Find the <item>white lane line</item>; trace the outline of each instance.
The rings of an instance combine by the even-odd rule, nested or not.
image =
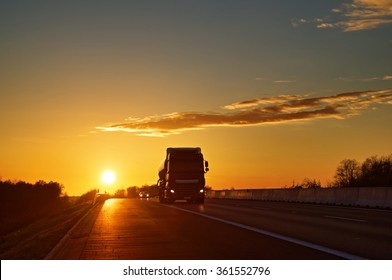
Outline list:
[[[361,260],[365,259],[365,258],[348,253],[326,247],[297,239],[289,237],[276,233],[256,228],[238,223],[226,220],[216,217],[201,213],[169,205],[161,204],[162,205],[168,207],[174,208],[178,210],[207,218],[213,220],[217,221],[231,225],[248,230],[275,238],[286,241],[306,247],[340,257],[345,259],[354,260]]]
[[[357,222],[367,222],[367,220],[356,219],[343,217],[338,216],[334,216],[324,215],[325,218],[337,219],[344,220],[352,221]]]

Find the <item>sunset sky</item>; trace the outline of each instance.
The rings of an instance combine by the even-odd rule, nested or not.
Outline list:
[[[158,180],[157,170],[167,147],[184,146],[200,146],[211,168],[206,176],[207,184],[215,189],[232,188],[276,188],[302,181],[305,177],[320,180],[323,184],[332,181],[337,166],[342,159],[351,158],[361,161],[372,155],[390,155],[392,149],[392,0],[348,0],[344,1],[300,0],[252,1],[248,0],[96,1],[0,1],[0,180],[55,181],[62,183],[68,195],[79,195],[93,188],[111,192],[117,189],[154,183]],[[104,171],[110,169],[117,175],[114,183],[106,186],[101,178]]]

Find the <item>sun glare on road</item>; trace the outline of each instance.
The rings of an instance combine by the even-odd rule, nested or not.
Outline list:
[[[102,182],[109,185],[110,184],[111,184],[115,181],[116,177],[115,173],[114,172],[110,170],[105,170],[107,171],[104,171],[101,177]]]

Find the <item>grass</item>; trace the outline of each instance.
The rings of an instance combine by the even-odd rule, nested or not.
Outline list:
[[[14,232],[1,236],[0,237],[0,259],[19,260],[25,260],[44,259],[45,257],[54,247],[68,231],[88,210],[91,206],[91,204],[78,204],[67,209],[57,214],[40,220]]]

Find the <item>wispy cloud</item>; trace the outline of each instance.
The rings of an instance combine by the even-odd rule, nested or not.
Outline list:
[[[309,21],[309,20],[302,18],[298,19],[292,19],[291,22],[292,26],[295,27],[299,26],[299,25],[308,23]]]
[[[193,112],[176,112],[169,114],[150,116],[142,118],[130,118],[120,123],[98,127],[101,131],[124,131],[134,133],[141,136],[156,136],[160,137],[175,134],[181,133],[185,131],[210,128],[223,126],[230,127],[253,126],[267,124],[278,124],[296,121],[309,121],[322,118],[330,118],[343,119],[360,114],[374,104],[392,104],[392,89],[387,89],[383,90],[377,90],[343,93],[331,96],[317,97],[311,97],[295,95],[284,95],[273,97],[267,97],[237,102],[224,106],[224,112],[209,113]]]
[[[296,81],[293,80],[274,80],[273,83],[292,83]]]
[[[375,77],[361,78],[343,77],[339,77],[338,80],[348,82],[365,82],[382,81],[387,81],[392,80],[392,75],[386,75],[382,77]]]
[[[340,6],[331,10],[331,14],[324,18],[306,19],[292,20],[292,25],[296,27],[302,24],[309,23],[316,24],[317,28],[323,29],[326,28],[339,28],[345,32],[349,32],[356,31],[373,29],[388,24],[392,24],[392,0],[352,0],[344,3]]]
[[[243,101],[224,106],[223,108],[229,110],[240,109],[248,107],[264,106],[269,105],[277,105],[286,103],[290,101],[301,99],[301,96],[297,95],[279,95],[281,96],[271,97],[259,98],[251,100]]]
[[[258,81],[268,82],[277,83],[291,83],[296,82],[296,80],[288,79],[276,79],[274,80],[266,78],[260,77],[256,77],[255,80]]]

